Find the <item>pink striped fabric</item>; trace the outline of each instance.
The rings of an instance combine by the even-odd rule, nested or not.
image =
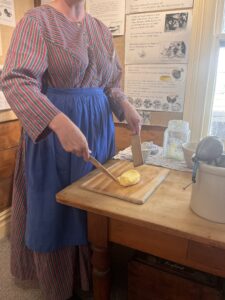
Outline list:
[[[24,129],[35,142],[45,137],[50,131],[48,124],[59,112],[41,91],[45,82],[51,87],[61,88],[88,87],[99,87],[103,88],[111,101],[118,102],[125,97],[119,86],[121,75],[121,69],[117,57],[114,52],[111,34],[102,23],[87,14],[82,23],[74,23],[68,20],[64,15],[48,5],[44,5],[28,12],[16,27],[7,56],[2,76],[2,88],[9,103],[21,122]],[[24,141],[22,136],[18,151],[14,182],[12,209],[11,242],[12,247],[11,256],[11,269],[14,276],[20,279],[37,279],[46,299],[63,300],[72,296],[75,286],[81,284],[83,289],[88,290],[90,277],[90,260],[88,247],[70,247],[49,253],[35,253],[27,248],[24,241],[24,237],[26,222],[26,201],[24,159]]]

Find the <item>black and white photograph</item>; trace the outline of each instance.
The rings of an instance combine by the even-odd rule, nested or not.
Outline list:
[[[142,125],[150,125],[151,123],[151,112],[146,110],[138,110],[138,112],[142,119],[141,121]]]
[[[165,21],[165,32],[175,31],[186,30],[188,21],[188,13],[175,13],[171,14],[166,14]]]
[[[125,64],[132,64],[170,63],[171,61],[179,63],[188,63],[188,58],[189,46],[191,33],[192,21],[192,11],[188,10],[182,11],[175,11],[135,14],[127,15],[126,22],[125,51]]]
[[[168,44],[164,45],[162,51],[161,50],[161,55],[166,58],[174,59],[178,59],[185,58],[187,49],[186,45],[184,41],[173,41]]]
[[[14,0],[0,0],[0,25],[4,25],[14,27],[16,24],[15,17],[15,13]]]
[[[172,70],[172,78],[175,80],[182,80],[184,76],[183,77],[184,73],[184,69],[182,68],[178,68],[180,69],[176,69]]]

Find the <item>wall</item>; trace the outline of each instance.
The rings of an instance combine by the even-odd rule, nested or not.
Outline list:
[[[143,126],[142,128],[142,132],[141,137],[142,141],[152,141],[158,145],[162,145],[163,137],[164,132],[165,128],[164,126]],[[115,124],[116,130],[116,144],[117,150],[121,150],[130,145],[130,139],[131,139],[129,130],[125,124],[121,124],[117,123]],[[121,83],[122,87],[124,87],[124,72],[125,50],[125,36],[117,36],[119,37],[114,37],[114,45],[119,56],[120,62],[122,66],[123,70],[123,75]],[[158,124],[167,124],[168,120],[171,118],[171,114],[160,113],[160,112],[154,114],[154,122]]]
[[[0,64],[3,64],[10,41],[14,28],[12,27],[1,25],[0,24],[0,29],[2,37],[2,44],[3,52],[3,56],[0,56]],[[32,0],[14,0],[15,6],[16,21],[17,21],[21,19],[25,12],[34,6],[34,1]]]
[[[7,52],[7,50],[9,46],[14,27],[0,25],[0,29],[2,40],[2,50],[3,54],[0,58],[0,65],[3,65],[4,63]],[[27,10],[31,9],[34,5],[34,1],[32,0],[14,0],[15,5],[15,9],[16,21],[18,22],[22,17]],[[5,112],[0,112],[0,122],[15,120],[16,118],[13,112],[11,111],[3,111]]]

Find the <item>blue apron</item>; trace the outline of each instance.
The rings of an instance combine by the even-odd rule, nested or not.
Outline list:
[[[56,135],[52,132],[46,138],[35,144],[32,141],[26,133],[25,138],[26,143],[25,156],[25,164],[27,207],[26,230],[25,238],[27,247],[38,252],[47,252],[56,250],[66,246],[83,245],[87,244],[87,227],[86,212],[81,210],[57,203],[55,197],[56,193],[88,173],[93,169],[92,164],[86,162],[81,158],[73,154],[64,151]],[[110,159],[115,154],[114,129],[113,119],[108,100],[102,89],[98,88],[89,88],[59,89],[49,88],[46,94],[48,98],[56,107],[70,118],[81,130],[87,139],[89,147],[92,150],[93,156],[103,163]]]

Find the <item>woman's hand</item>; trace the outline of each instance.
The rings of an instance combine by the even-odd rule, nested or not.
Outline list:
[[[131,131],[132,131],[132,134],[140,134],[141,128],[141,118],[137,111],[136,110],[130,102],[126,100],[122,101],[121,100],[121,105],[124,111],[125,118]]]
[[[83,157],[86,161],[90,158],[89,157],[90,150],[89,150],[87,141],[85,137],[78,127],[65,115],[62,113],[57,114],[50,123],[49,126],[56,134],[64,150],[68,152],[71,152],[77,155]]]

